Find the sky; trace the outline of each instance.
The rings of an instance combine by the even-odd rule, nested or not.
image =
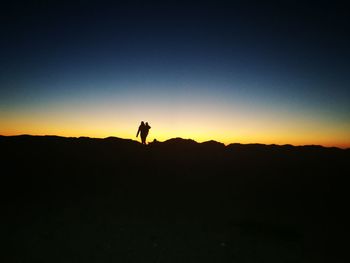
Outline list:
[[[11,1],[0,8],[0,135],[32,134],[36,135],[85,136],[101,138],[111,136],[136,139],[136,132],[141,121],[148,121],[151,127],[148,141],[155,139],[162,141],[176,137],[189,138],[199,141],[215,140],[225,143],[251,143],[335,146],[345,148],[350,148],[350,27],[349,8],[340,1],[280,1],[276,3],[268,1],[157,1]]]

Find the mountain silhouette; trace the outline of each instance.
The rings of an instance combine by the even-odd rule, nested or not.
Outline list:
[[[174,138],[163,142],[155,141],[146,146],[133,140],[110,137],[102,139],[82,137],[36,136],[23,135],[19,136],[0,136],[2,171],[1,197],[4,226],[2,237],[5,242],[3,256],[6,262],[67,262],[75,258],[82,262],[127,262],[172,262],[178,260],[182,262],[277,262],[334,262],[345,257],[347,235],[344,230],[348,223],[346,218],[348,194],[347,181],[349,170],[350,150],[317,146],[270,145],[256,144],[233,144],[227,145],[214,141],[199,143],[189,139]]]

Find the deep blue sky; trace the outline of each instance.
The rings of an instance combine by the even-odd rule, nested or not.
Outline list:
[[[128,4],[99,1],[15,1],[1,7],[0,107],[3,133],[26,132],[26,124],[20,121],[24,113],[30,112],[38,115],[37,124],[45,117],[39,115],[46,110],[56,114],[69,106],[74,111],[75,106],[83,112],[88,108],[115,102],[121,107],[112,109],[123,113],[132,108],[137,108],[143,100],[149,101],[138,110],[149,113],[169,107],[173,107],[171,112],[193,110],[189,105],[202,110],[212,101],[213,105],[205,112],[225,106],[211,117],[203,120],[208,122],[225,117],[227,122],[230,118],[230,113],[242,112],[240,118],[254,120],[251,115],[265,110],[268,121],[281,120],[293,122],[307,116],[299,125],[315,120],[314,129],[334,127],[325,134],[316,134],[324,139],[315,142],[332,144],[331,136],[341,136],[344,145],[350,141],[345,135],[349,130],[350,111],[349,36],[350,31],[349,8],[340,1],[281,1],[277,3],[258,1],[195,2],[189,1],[132,1]],[[293,140],[292,135],[276,141],[281,143],[314,141]],[[226,140],[239,139],[243,132],[234,136],[218,135]],[[248,132],[253,140],[259,140],[259,135]],[[270,118],[269,113],[282,112],[280,116]],[[181,116],[176,116],[177,123],[185,126],[189,123],[181,123]],[[145,116],[132,115],[138,120]],[[230,127],[224,127],[225,131],[230,132]],[[64,122],[63,112],[59,120]],[[342,142],[332,140],[339,146]],[[262,133],[269,132],[263,127]],[[118,134],[117,126],[113,132]],[[61,132],[55,128],[53,132]]]

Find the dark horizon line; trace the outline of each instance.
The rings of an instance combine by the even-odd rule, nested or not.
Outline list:
[[[279,144],[249,143],[237,143],[239,142],[226,144],[215,140],[210,140],[201,142],[197,142],[196,140],[190,138],[174,137],[175,138],[170,138],[164,141],[160,141],[155,138],[152,142],[148,142],[148,144],[157,143],[164,143],[175,140],[190,141],[193,143],[198,144],[214,143],[224,145],[222,146],[227,147],[236,145],[247,146],[254,146],[287,147],[301,148],[304,147],[319,147],[328,149],[350,150],[350,148],[342,148],[334,146],[326,146],[315,144],[298,145],[288,144]],[[126,138],[122,138],[114,136],[110,136],[102,138],[95,137],[81,136],[77,137],[73,136],[49,135],[50,134],[44,135],[20,134],[16,135],[1,135],[0,133],[0,137],[49,137],[70,139],[87,139],[98,140],[113,139],[130,141],[135,142],[142,144],[137,140]]]

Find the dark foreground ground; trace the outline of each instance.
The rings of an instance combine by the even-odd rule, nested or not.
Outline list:
[[[226,146],[213,142],[200,144],[180,139],[143,146],[136,142],[114,138],[102,139],[22,136],[12,137],[0,137],[1,157],[1,209],[5,222],[1,227],[2,251],[3,262],[182,262],[347,262],[347,251],[348,237],[344,229],[349,222],[344,218],[348,208],[348,185],[344,182],[349,173],[350,151],[332,148],[253,145],[234,145]]]

